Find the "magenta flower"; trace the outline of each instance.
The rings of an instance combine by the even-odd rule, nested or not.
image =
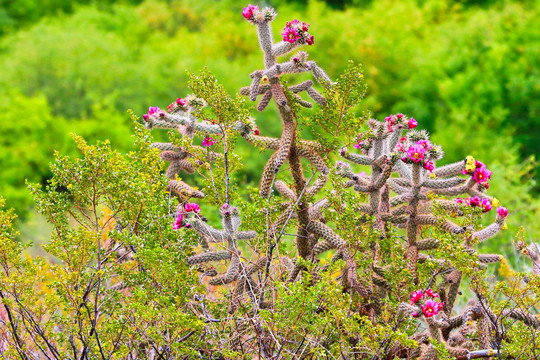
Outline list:
[[[314,43],[314,36],[312,35],[308,36],[306,39],[306,43],[309,45],[313,45]]]
[[[299,21],[296,19],[293,20],[286,23],[286,27],[295,28],[296,28],[300,25],[300,21]]]
[[[297,30],[297,29],[289,27],[285,27],[282,33],[283,37],[283,41],[291,43],[293,43],[300,38],[300,36]]]
[[[409,129],[413,129],[418,125],[417,121],[413,118],[411,117],[408,122],[408,127]]]
[[[149,115],[148,114],[144,114],[143,117],[143,118],[146,122],[149,118]]]
[[[214,143],[215,145],[216,140],[208,136],[206,136],[202,143],[203,148],[204,147],[208,147],[213,145]]]
[[[423,298],[424,295],[422,291],[420,290],[416,290],[418,291],[414,291],[411,295],[411,299],[410,297],[411,304],[415,304],[416,303]]]
[[[359,142],[353,145],[353,147],[357,149],[361,148],[363,146],[363,142]]]
[[[416,318],[420,317],[420,313],[417,311],[416,311],[411,315],[415,318]]]
[[[200,213],[201,210],[199,205],[195,203],[187,203],[184,205],[184,209],[186,212],[190,212],[192,211],[196,213]]]
[[[432,146],[429,140],[420,140],[416,142],[416,145],[420,145],[421,146],[425,149],[428,150],[432,148]]]
[[[459,197],[455,199],[456,202],[460,204],[463,204],[463,200]]]
[[[254,130],[254,134],[257,135],[261,134],[260,133],[258,128],[257,126]]]
[[[249,4],[248,6],[243,9],[243,13],[242,14],[245,18],[249,20],[253,15],[254,12],[258,12],[259,10],[258,6],[256,6]]]
[[[434,170],[434,163],[431,161],[425,161],[423,165],[424,169],[425,169],[431,172]]]
[[[182,213],[178,213],[177,218],[173,224],[173,226],[172,226],[174,230],[179,230],[182,226],[182,221],[183,217]]]
[[[418,145],[415,145],[410,147],[407,151],[407,155],[410,160],[416,163],[417,163],[423,160],[425,152],[425,150],[422,146]]]
[[[492,206],[491,201],[485,198],[482,198],[480,205],[484,213],[485,212],[489,212],[492,208]]]
[[[492,172],[485,167],[486,166],[480,166],[482,167],[477,167],[475,171],[474,170],[473,178],[477,183],[481,183],[485,182],[490,179],[491,179]]]
[[[432,289],[427,289],[425,292],[426,295],[432,298],[439,297],[439,295],[435,293],[434,294]]]
[[[504,207],[500,207],[497,209],[497,213],[500,217],[505,218],[508,216],[508,209]]]
[[[477,196],[467,199],[468,205],[473,207],[480,206],[481,201],[479,197]]]
[[[441,308],[441,304],[443,305],[443,303],[438,303],[438,302],[431,300],[427,300],[425,304],[421,307],[422,313],[423,313],[425,317],[430,317],[438,314],[438,312]]]
[[[310,26],[311,25],[304,22],[302,22],[300,27],[303,32],[308,32]]]
[[[402,119],[404,115],[400,113],[399,113],[397,114],[396,115],[397,119],[401,120]]]

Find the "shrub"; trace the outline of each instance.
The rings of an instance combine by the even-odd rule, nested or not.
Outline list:
[[[22,248],[11,225],[14,215],[9,211],[0,212],[1,315],[6,326],[1,329],[0,344],[7,357],[100,359],[115,358],[352,358],[389,359],[397,358],[446,359],[534,357],[540,322],[530,309],[538,304],[540,251],[537,244],[526,244],[519,232],[515,248],[532,260],[533,274],[516,274],[499,254],[480,254],[475,247],[504,231],[509,211],[487,193],[493,172],[472,156],[441,166],[444,153],[414,118],[397,112],[381,121],[357,114],[357,106],[366,92],[361,67],[352,63],[334,82],[305,51],[298,51],[283,63],[277,59],[316,42],[316,34],[305,21],[291,20],[283,27],[282,40],[274,43],[270,26],[278,14],[273,9],[248,5],[241,15],[256,28],[265,68],[251,72],[250,83],[233,98],[208,70],[188,76],[193,95],[175,99],[165,110],[152,106],[142,119],[148,129],[170,129],[170,142],[151,142],[149,134],[137,126],[137,150],[121,156],[105,141],[93,147],[75,136],[82,158],[58,157],[52,167],[53,178],[45,190],[31,186],[38,207],[55,228],[46,250],[56,257],[56,264],[20,256]],[[236,152],[237,141],[244,141],[271,154],[261,172],[260,188],[250,190],[249,198],[241,196],[238,174],[244,163]],[[277,108],[281,122],[281,137],[264,136],[251,116],[244,96],[256,102],[259,113],[272,102]],[[487,267],[499,262],[507,282],[488,281]],[[285,75],[298,73],[313,79],[287,84]],[[482,216],[496,213],[488,227],[480,224]],[[306,140],[303,134],[311,131],[316,140]],[[168,163],[163,177],[160,158]]]

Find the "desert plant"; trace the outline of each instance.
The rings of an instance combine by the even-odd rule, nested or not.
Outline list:
[[[59,265],[19,256],[21,249],[10,226],[13,214],[1,212],[2,318],[5,325],[0,333],[7,356],[28,358],[153,358],[242,358],[445,359],[536,357],[535,341],[540,323],[532,311],[540,289],[538,245],[515,245],[533,260],[533,275],[513,274],[514,280],[493,285],[488,280],[487,265],[504,260],[500,254],[479,254],[474,247],[504,231],[509,211],[486,193],[492,174],[485,164],[470,156],[453,164],[439,165],[444,153],[413,118],[399,113],[380,121],[356,115],[356,106],[366,91],[360,66],[352,64],[334,81],[302,50],[285,62],[277,59],[315,41],[308,24],[295,19],[286,23],[280,42],[274,43],[271,26],[277,15],[274,9],[248,5],[241,15],[256,27],[265,69],[251,71],[249,84],[231,98],[208,70],[190,76],[191,96],[176,99],[165,111],[152,106],[142,119],[148,129],[171,129],[170,142],[151,143],[149,134],[137,128],[139,150],[122,157],[105,143],[95,147],[75,138],[84,157],[76,159],[58,156],[47,192],[32,186],[39,208],[56,228],[47,250],[58,258]],[[240,139],[272,153],[261,172],[261,184],[247,199],[240,196],[235,175],[243,165],[234,148]],[[274,104],[280,116],[282,135],[278,139],[261,135],[242,95],[256,102],[259,113]],[[311,74],[319,85],[310,80],[288,86],[285,76],[299,73]],[[483,228],[481,217],[496,212],[494,222]],[[301,134],[312,129],[317,140],[305,140]],[[158,155],[169,164],[163,178]],[[219,211],[222,229],[211,224]],[[305,92],[317,106],[300,96]],[[352,170],[361,165],[369,173]]]

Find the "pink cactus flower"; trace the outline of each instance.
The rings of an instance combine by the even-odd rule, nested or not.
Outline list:
[[[403,114],[399,113],[397,114],[396,115],[397,119],[401,120],[404,116]]]
[[[436,293],[435,292],[434,294],[432,289],[428,289],[425,291],[425,295],[426,295],[432,298],[438,297],[440,296]]]
[[[282,33],[283,37],[283,41],[291,43],[293,43],[300,38],[300,36],[297,30],[297,29],[289,27],[285,27]]]
[[[353,145],[353,147],[357,149],[361,148],[363,146],[363,142],[359,142]]]
[[[454,200],[459,204],[463,204],[463,200],[459,197]]]
[[[440,310],[444,308],[444,302],[440,302],[436,304],[438,304],[438,310]]]
[[[162,112],[160,108],[158,107],[149,107],[148,114],[149,116],[153,116],[158,115]]]
[[[416,318],[420,317],[420,313],[417,311],[416,311],[411,315],[415,318]]]
[[[500,217],[505,218],[508,216],[508,209],[504,207],[501,207],[497,208],[497,213]]]
[[[185,99],[181,98],[177,98],[176,100],[176,104],[182,107],[186,107],[187,105],[187,101]]]
[[[467,199],[468,205],[474,207],[480,206],[481,201],[479,197],[477,196]]]
[[[146,122],[149,118],[149,115],[148,114],[144,114],[143,117],[143,118]]]
[[[423,160],[425,152],[425,150],[422,146],[418,145],[414,145],[409,148],[407,152],[407,155],[410,160],[416,163],[417,163]]]
[[[254,12],[258,12],[259,10],[258,6],[256,6],[249,4],[248,6],[243,9],[243,13],[242,14],[246,19],[250,19],[252,17]]]
[[[482,167],[477,167],[475,171],[474,170],[473,179],[478,183],[482,183],[490,179],[491,179],[492,172],[485,167],[486,166],[480,166]]]
[[[216,143],[215,139],[212,138],[208,136],[206,136],[202,143],[203,148],[204,147],[208,147],[211,146]]]
[[[311,25],[304,22],[302,22],[300,27],[303,32],[308,32],[310,26]]]
[[[293,20],[286,23],[286,27],[295,28],[299,26],[301,22],[296,19]]]
[[[489,212],[492,208],[492,206],[491,201],[485,198],[482,198],[480,205],[484,213],[485,212]]]
[[[428,150],[432,148],[432,146],[429,140],[420,140],[416,142],[416,145],[420,145],[421,146],[425,149]]]
[[[431,161],[425,161],[423,165],[424,169],[425,169],[431,172],[434,170],[434,163]]]
[[[418,291],[414,291],[411,295],[411,299],[410,297],[411,304],[415,304],[416,303],[423,298],[424,295],[422,291],[420,290],[416,290]]]
[[[413,129],[418,125],[417,121],[413,118],[411,117],[408,122],[408,127],[409,129]]]
[[[182,213],[178,213],[177,218],[173,224],[173,226],[172,226],[174,230],[179,230],[182,226],[182,221],[183,217]]]
[[[260,133],[258,128],[257,126],[254,130],[254,134],[257,135],[261,134]]]
[[[313,45],[314,43],[314,36],[312,35],[308,36],[307,35],[306,42],[309,45]]]
[[[439,303],[430,299],[431,300],[427,300],[425,304],[421,307],[422,313],[423,313],[425,317],[431,317],[438,314],[438,312],[440,309],[441,303]]]
[[[199,205],[195,203],[186,203],[184,206],[184,210],[187,212],[191,212],[200,213],[201,210]]]

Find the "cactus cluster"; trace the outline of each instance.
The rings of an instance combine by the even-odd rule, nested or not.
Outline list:
[[[297,111],[298,107],[312,108],[314,104],[299,97],[304,92],[321,108],[328,102],[311,80],[285,87],[282,76],[309,71],[323,89],[331,89],[336,83],[302,50],[283,63],[276,60],[301,46],[315,43],[308,24],[295,20],[288,22],[282,34],[284,40],[274,43],[270,25],[277,15],[273,9],[249,5],[241,15],[256,27],[265,67],[250,73],[251,83],[238,92],[257,102],[257,111],[264,111],[273,99],[281,117],[282,133],[280,138],[260,136],[255,124],[238,123],[234,127],[249,144],[274,151],[263,169],[260,184],[260,197],[269,198],[275,186],[282,200],[281,212],[274,222],[268,224],[265,236],[270,242],[270,250],[248,264],[243,257],[237,241],[257,237],[255,231],[239,231],[241,217],[236,207],[226,203],[221,207],[222,231],[211,227],[196,212],[180,206],[178,227],[187,227],[198,234],[204,252],[190,257],[187,262],[192,265],[229,261],[228,269],[222,274],[205,271],[211,285],[235,284],[228,311],[234,314],[243,300],[249,297],[257,310],[262,307],[272,308],[272,301],[263,302],[265,280],[275,257],[272,251],[289,220],[294,219],[297,224],[295,238],[296,256],[286,260],[289,265],[288,284],[297,281],[307,269],[306,262],[311,263],[311,281],[315,282],[330,265],[318,266],[320,254],[332,251],[331,263],[343,260],[340,281],[344,292],[358,294],[364,314],[375,324],[382,314],[381,301],[398,296],[398,289],[392,287],[390,269],[377,243],[370,250],[371,265],[361,273],[349,242],[330,225],[325,215],[333,203],[322,193],[331,174],[344,179],[342,191],[352,190],[367,202],[353,204],[382,240],[395,237],[398,230],[404,233],[401,244],[405,268],[410,273],[414,286],[420,287],[418,268],[425,263],[435,264],[438,269],[431,280],[437,293],[429,287],[413,291],[409,302],[401,302],[395,312],[402,318],[422,319],[424,326],[411,337],[418,346],[387,345],[387,357],[438,359],[437,344],[442,344],[451,356],[462,359],[494,356],[498,350],[493,348],[495,313],[480,299],[470,300],[460,314],[455,315],[456,300],[462,288],[463,271],[447,260],[432,256],[432,252],[446,243],[437,234],[445,233],[462,239],[461,250],[476,259],[480,268],[500,261],[503,256],[496,254],[478,254],[473,245],[489,240],[504,228],[508,210],[486,194],[492,173],[484,164],[470,157],[452,164],[438,165],[444,154],[440,146],[432,143],[426,131],[416,129],[418,121],[403,114],[390,115],[382,121],[368,119],[366,132],[358,135],[354,147],[357,151],[342,147],[334,171],[329,167],[331,152],[318,141],[301,139],[297,129],[299,124]],[[203,100],[192,97],[174,101],[166,112],[154,107],[143,117],[148,128],[177,129],[185,136],[192,138],[195,132],[205,136],[206,146],[210,143],[212,134],[222,134],[222,127],[196,118],[194,109],[205,105]],[[180,170],[192,174],[200,164],[193,154],[170,143],[155,143],[154,147],[162,151],[161,158],[169,163],[166,174],[170,179],[169,190],[180,196],[182,203],[190,198],[201,198],[205,195],[177,178]],[[520,310],[505,310],[500,316],[513,318],[537,329],[540,325],[538,318]],[[533,260],[533,273],[540,275],[540,251],[535,243],[527,247],[521,243],[516,247]],[[463,219],[484,214],[497,208],[495,221],[489,226],[478,228]],[[309,163],[316,178],[312,183],[308,182],[301,161],[302,157]],[[290,172],[290,182],[276,179],[277,172]],[[351,169],[364,165],[369,175]],[[217,159],[224,155],[211,151],[210,158]],[[280,170],[287,161],[289,170]]]

